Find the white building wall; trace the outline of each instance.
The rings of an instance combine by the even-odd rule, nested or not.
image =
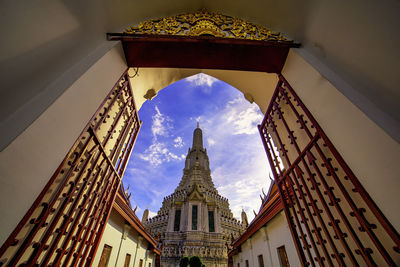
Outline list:
[[[288,258],[291,267],[301,266],[292,237],[290,231],[284,212],[282,211],[276,215],[267,225],[268,241],[271,253],[272,266],[280,266],[279,258],[277,248],[284,245]],[[267,262],[264,258],[264,263],[268,263]]]
[[[123,228],[126,221],[113,209],[110,215],[109,220],[105,229],[99,245],[94,259],[93,266],[98,266],[101,255],[105,244],[112,247],[111,253],[108,266],[115,266],[116,260],[117,260],[117,256],[121,242]]]
[[[241,251],[237,255],[233,256],[233,266],[238,267],[238,263],[240,263],[240,267],[245,267],[245,261],[248,260],[251,267],[259,267],[258,258],[259,255],[263,255],[264,266],[281,267],[277,248],[284,245],[287,254],[290,266],[293,267],[301,266],[297,254],[284,213],[281,211],[270,220],[265,226],[261,228],[252,236],[245,241],[241,246]]]
[[[125,225],[125,220],[119,213],[114,210],[111,211],[110,217],[104,232],[97,251],[92,266],[98,266],[105,243],[113,248],[112,249],[108,265],[110,267],[114,267],[124,266],[126,254],[130,254],[131,258],[129,266],[135,267],[139,265],[140,258],[143,260],[143,267],[148,267],[149,263],[154,267],[155,259],[155,254],[147,249],[149,244],[144,238],[139,236],[137,230],[136,232],[133,228],[127,227],[127,234],[125,239],[122,239]],[[138,241],[140,242],[138,247]]]

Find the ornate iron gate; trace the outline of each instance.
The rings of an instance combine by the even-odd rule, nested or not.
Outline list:
[[[262,139],[278,188],[286,216],[298,254],[303,266],[316,266],[316,262],[321,266],[378,266],[388,265],[393,266],[400,262],[400,239],[398,234],[373,201],[305,106],[281,74],[277,86],[262,123],[259,128]]]
[[[138,116],[127,72],[125,72],[105,99],[68,153],[39,196],[7,240],[0,249],[0,266],[90,266],[108,219],[116,193],[118,189],[141,125]]]

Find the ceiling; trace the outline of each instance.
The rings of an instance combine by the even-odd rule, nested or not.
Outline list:
[[[2,36],[0,58],[0,151],[31,123],[66,89],[95,62],[105,54],[115,43],[106,40],[106,32],[119,32],[131,25],[135,25],[145,20],[203,9],[245,19],[281,32],[287,37],[303,44],[297,52],[312,65],[365,113],[400,143],[400,71],[400,2],[395,0],[350,0],[346,1],[308,0],[301,1],[291,0],[234,0],[168,0],[139,1],[133,0],[105,0],[73,1],[48,0],[28,1],[2,0],[0,4],[0,32]]]

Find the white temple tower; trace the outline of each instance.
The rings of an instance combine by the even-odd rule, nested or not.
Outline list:
[[[178,186],[172,194],[164,198],[162,206],[155,217],[151,218],[146,221],[146,226],[154,236],[159,237],[160,245],[162,246],[161,265],[165,267],[171,266],[179,266],[179,261],[181,257],[188,256],[199,256],[206,266],[214,267],[227,266],[227,252],[232,239],[238,237],[239,233],[244,231],[244,225],[239,221],[234,218],[229,206],[228,199],[221,196],[216,189],[212,181],[207,152],[203,145],[202,131],[198,124],[193,134],[193,145],[189,150],[187,155],[183,172],[183,176]]]

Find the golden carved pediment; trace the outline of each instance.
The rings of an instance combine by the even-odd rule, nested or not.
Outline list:
[[[125,30],[124,34],[133,35],[143,34],[156,35],[198,36],[209,36],[225,38],[231,38],[253,40],[273,41],[276,42],[293,43],[293,41],[288,40],[280,34],[262,26],[251,23],[241,19],[216,13],[209,12],[205,10],[201,10],[197,12],[184,14],[140,22],[138,26],[133,26]]]

